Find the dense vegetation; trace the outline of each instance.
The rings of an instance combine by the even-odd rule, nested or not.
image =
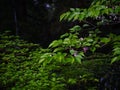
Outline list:
[[[3,90],[60,90],[120,90],[119,84],[120,66],[119,68],[120,52],[120,35],[112,32],[106,33],[103,26],[107,26],[115,25],[119,23],[120,5],[119,6],[120,0],[96,0],[89,6],[91,7],[83,9],[79,8],[71,8],[68,12],[61,14],[60,20],[65,20],[75,22],[75,21],[79,22],[74,27],[70,28],[68,32],[62,35],[61,35],[59,39],[53,41],[48,47],[49,48],[44,49],[37,44],[29,43],[20,39],[18,36],[11,35],[9,31],[0,34],[0,59],[1,57],[0,64],[0,89]]]

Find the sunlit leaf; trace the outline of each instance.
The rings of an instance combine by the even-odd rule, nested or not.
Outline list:
[[[72,49],[71,51],[70,49],[70,53],[72,56],[75,52],[76,51]]]
[[[77,80],[75,79],[69,78],[68,81],[69,84],[75,84]]]
[[[60,47],[56,48],[52,51],[55,52],[63,51],[65,49],[63,47]]]
[[[68,19],[68,21],[72,21],[74,18],[75,17],[75,13],[71,13]]]
[[[75,11],[75,9],[74,8],[70,8],[71,11]]]
[[[114,57],[111,61],[111,64],[117,61],[118,59],[118,57]]]
[[[84,24],[83,27],[87,27],[91,25],[88,24]]]
[[[60,17],[60,21],[62,21],[64,18],[66,14],[67,13],[63,13]]]
[[[49,47],[53,47],[53,48],[61,45],[62,44],[62,40],[61,39],[59,40],[54,40],[49,46]]]
[[[69,55],[65,60],[64,62],[68,63],[66,62],[68,62],[72,64],[75,62],[75,58],[71,55]]]
[[[101,38],[101,42],[106,43],[110,42],[110,38]]]
[[[72,32],[79,31],[81,30],[81,27],[78,25],[73,26],[75,27],[70,28],[71,33]]]
[[[81,61],[83,57],[81,56],[83,55],[76,55],[75,58],[77,62],[81,64]]]
[[[68,38],[65,38],[63,42],[63,44],[70,44],[71,42],[72,41]]]
[[[69,36],[69,33],[66,33],[62,35],[61,34],[60,38],[64,38]]]

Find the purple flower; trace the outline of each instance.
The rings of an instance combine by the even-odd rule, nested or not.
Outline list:
[[[83,47],[83,51],[86,53],[89,49],[89,47]]]

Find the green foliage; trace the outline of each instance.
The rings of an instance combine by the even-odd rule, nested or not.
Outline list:
[[[119,60],[120,60],[120,35],[115,35],[113,34],[107,35],[103,37],[100,36],[101,32],[99,28],[95,29],[90,29],[86,31],[87,35],[83,36],[79,35],[84,31],[84,29],[95,25],[86,21],[89,18],[95,19],[100,16],[108,15],[111,13],[119,14],[119,7],[118,2],[120,1],[114,0],[111,2],[103,0],[95,0],[88,9],[72,8],[67,12],[61,15],[60,20],[64,20],[73,21],[78,20],[84,23],[83,24],[82,26],[78,25],[76,25],[72,28],[66,33],[60,36],[59,40],[54,40],[49,46],[47,49],[42,49],[38,44],[28,43],[24,41],[19,39],[19,37],[11,35],[9,35],[9,32],[3,33],[5,34],[0,34],[0,59],[1,57],[0,64],[0,88],[7,90],[11,89],[12,90],[35,90],[33,89],[42,90],[68,90],[72,87],[78,86],[77,87],[81,90],[83,90],[83,86],[85,90],[97,90],[97,85],[99,81],[99,78],[105,74],[107,73],[110,68],[110,60],[112,64],[113,63]],[[105,54],[97,52],[97,50],[107,45],[111,45],[113,48],[113,52],[112,52]],[[114,11],[111,6],[112,3],[116,5]],[[95,21],[96,25],[99,26],[101,21]]]
[[[41,57],[44,62],[45,58],[44,55],[46,58],[50,58],[45,60],[48,60],[46,61],[51,60],[52,62],[52,59],[55,60],[59,61],[63,63],[69,63],[67,62],[72,63],[77,62],[81,64],[82,63],[81,60],[85,58],[85,55],[86,51],[90,50],[93,54],[96,50],[96,49],[102,47],[104,45],[109,43],[110,42],[110,38],[108,37],[99,37],[98,34],[101,33],[98,29],[94,31],[92,31],[92,30],[87,33],[90,34],[86,37],[79,37],[79,33],[81,32],[81,27],[78,25],[77,25],[72,28],[71,28],[69,33],[64,33],[66,34],[61,35],[60,39],[56,40],[55,40],[49,45],[49,49],[52,50],[50,53],[46,53],[43,55]],[[84,50],[84,49],[88,49],[89,50]],[[47,57],[46,55],[48,55]]]
[[[98,27],[105,24],[110,24],[108,23],[114,22],[115,17],[117,17],[118,14],[119,16],[120,10],[120,4],[119,6],[120,1],[114,0],[107,0],[109,1],[103,0],[94,0],[93,3],[88,7],[90,8],[83,8],[85,9],[81,8],[69,8],[71,9],[67,12],[63,13],[60,17],[60,21],[64,20],[71,21],[79,21],[83,23],[84,23],[83,26],[84,28],[84,26],[88,27],[89,26]],[[94,24],[90,22],[89,23],[89,19],[95,20],[98,21],[94,23],[96,24]],[[110,18],[113,16],[114,18]]]
[[[52,70],[57,68],[57,66],[53,63],[47,66],[48,67],[43,67],[45,66],[41,64],[40,57],[41,53],[43,53],[49,51],[48,49],[41,49],[39,45],[37,44],[28,43],[22,40],[21,40],[17,37],[12,35],[12,36],[7,33],[3,34],[0,34],[0,39],[1,37],[0,44],[0,58],[1,56],[0,65],[0,87],[1,89],[10,90],[8,89],[15,90],[25,90],[29,89],[32,90],[36,89],[43,90],[48,90],[48,89],[52,90],[56,90],[56,89],[60,90],[64,90],[64,88],[65,84],[61,82],[65,79],[61,76],[62,77],[58,77],[58,76],[56,73],[52,72]],[[48,58],[49,53],[45,53],[47,54],[41,57],[46,57],[46,55],[48,60],[49,56]]]
[[[71,21],[80,20],[78,21],[86,20],[88,17],[95,18],[95,17],[98,18],[96,17],[106,14],[114,13],[113,12],[112,8],[108,8],[104,5],[99,5],[95,4],[97,5],[90,5],[92,6],[88,9],[84,9],[76,8],[77,9],[71,8],[70,11],[67,12],[61,15],[60,20],[61,22],[61,20],[65,20],[68,19],[66,20]],[[117,8],[120,8],[120,7],[116,7],[116,11],[116,13],[118,9]]]
[[[109,1],[103,0],[94,0],[93,2],[88,9],[73,8],[69,9],[71,10],[67,12],[62,14],[60,17],[60,21],[63,20],[73,21],[77,20],[82,21],[87,19],[88,18],[97,18],[99,16],[106,15],[110,15],[111,13],[115,13],[116,14],[120,13],[120,8],[119,3],[120,1],[114,0],[107,0]],[[111,5],[113,4],[116,6]],[[114,10],[113,8],[114,6]]]
[[[90,83],[97,83],[98,81],[98,77],[95,75],[100,76],[102,75],[104,71],[108,70],[109,65],[110,61],[111,59],[111,64],[119,59],[118,54],[119,54],[118,50],[120,49],[114,49],[114,55],[112,56],[111,52],[105,55],[107,60],[104,62],[104,66],[106,62],[108,65],[106,65],[106,70],[103,70],[102,67],[100,67],[98,66],[102,64],[105,59],[104,58],[102,62],[102,56],[105,54],[100,55],[99,58],[96,56],[100,54],[97,53],[97,49],[104,47],[102,46],[113,45],[111,46],[115,47],[115,42],[119,42],[116,39],[119,36],[115,36],[116,38],[114,38],[110,37],[113,35],[107,35],[103,37],[100,36],[101,32],[98,27],[101,25],[103,25],[105,23],[109,23],[110,21],[106,18],[102,18],[100,21],[95,18],[101,17],[99,18],[104,17],[107,15],[109,16],[112,13],[118,14],[120,12],[115,11],[119,6],[114,9],[110,6],[110,2],[105,2],[105,0],[103,1],[97,1],[91,4],[91,5],[88,9],[72,8],[67,12],[61,15],[60,20],[60,21],[63,20],[73,21],[77,20],[83,22],[83,24],[82,26],[76,25],[72,28],[69,31],[69,32],[62,35],[61,35],[60,39],[53,41],[49,46],[50,51],[47,53],[43,53],[41,56],[42,63],[40,64],[47,65],[54,62],[55,62],[56,65],[62,65],[62,68],[64,68],[60,70],[63,74],[65,78],[67,85],[75,85],[79,83],[83,83],[84,85],[82,86],[86,86],[85,90],[95,90],[98,88],[96,87],[91,85]],[[87,35],[88,36],[81,37],[80,35],[84,29],[85,28],[91,27],[91,26],[95,28],[88,30]],[[86,20],[90,18],[97,21],[95,21],[95,25]],[[87,64],[89,57],[89,56],[93,59],[93,63],[91,63]],[[95,64],[95,56],[98,59],[99,59],[100,59],[101,63],[97,60],[96,60],[97,66],[93,65]],[[71,71],[71,72],[67,71],[69,67]],[[88,69],[89,68],[90,68],[91,67],[90,73]],[[73,72],[72,72],[71,68],[74,68]],[[88,56],[85,54],[89,53],[89,55]],[[111,55],[111,57],[107,57],[110,55]],[[85,63],[85,67],[83,66]],[[83,87],[81,86],[77,85],[80,87]],[[97,70],[95,69],[96,67],[97,69]],[[96,71],[95,72],[95,73],[92,72]],[[98,29],[93,29],[96,28]],[[65,68],[63,67],[66,66]],[[79,70],[78,72],[76,71]],[[116,55],[117,53],[117,57]],[[113,60],[112,58],[113,56]],[[99,71],[98,69],[99,67]],[[78,74],[79,72],[79,76]]]
[[[59,40],[57,40],[53,41],[49,46],[49,47],[52,51],[53,48],[52,56],[51,54],[52,57],[50,57],[54,60],[56,60],[60,62],[67,63],[74,63],[76,61],[80,63],[81,63],[81,59],[83,58],[84,54],[83,52],[79,51],[79,53],[76,49],[75,51],[73,47],[78,48],[80,47],[80,40],[78,36],[77,37],[78,33],[79,29],[80,31],[80,27],[78,26],[76,26],[70,29],[70,33],[65,33],[64,36],[63,34]],[[72,49],[74,52],[71,53]]]
[[[91,4],[89,8],[82,9],[80,8],[71,8],[68,12],[64,13],[60,16],[60,21],[62,20],[75,21],[77,20],[83,22],[83,25],[81,29],[83,28],[84,31],[84,27],[87,27],[92,26],[93,28],[98,27],[101,25],[105,25],[103,24],[113,22],[111,18],[111,21],[110,18],[106,18],[107,15],[108,17],[113,14],[115,15],[119,15],[120,11],[120,4],[119,6],[120,1],[118,0],[107,0],[109,1],[103,0],[94,0]],[[118,40],[115,40],[120,36],[115,36],[115,38],[112,38],[114,40],[109,39],[112,37],[111,36],[107,37],[99,37],[96,33],[100,31],[98,30],[97,29],[95,33],[94,31],[90,29],[92,31],[89,31],[89,35],[93,35],[91,37],[89,36],[90,37],[85,37],[82,44],[84,47],[90,47],[90,50],[93,52],[95,52],[96,49],[108,44],[111,43],[111,46],[112,44],[114,49],[113,52],[113,58],[111,62],[112,63],[119,60],[120,59],[119,56],[119,44],[115,44],[118,43]],[[91,18],[92,18],[92,19],[97,21],[95,25],[91,23],[88,21],[86,20],[90,18]],[[99,17],[99,21],[98,19]],[[78,25],[77,26],[78,28]]]
[[[113,41],[114,42],[113,45],[113,57],[111,61],[111,63],[113,63],[120,60],[120,36],[112,35],[111,34],[111,38],[114,38]],[[113,37],[113,36],[114,36],[115,37]]]
[[[81,49],[79,48],[83,48],[84,53],[87,51],[85,51],[88,46],[91,52],[92,50],[93,55],[94,55],[97,49],[102,48],[102,47],[107,45],[111,45],[113,49],[113,50],[112,54],[110,51],[108,55],[111,55],[110,59],[111,61],[111,63],[113,63],[120,60],[120,39],[120,35],[114,35],[112,34],[108,35],[108,34],[104,37],[100,37],[99,34],[99,27],[103,25],[109,25],[111,22],[114,23],[115,18],[113,19],[108,17],[120,15],[120,4],[119,6],[120,1],[118,0],[107,0],[109,1],[103,0],[94,0],[92,4],[91,4],[89,8],[82,9],[80,8],[71,8],[68,12],[64,13],[60,16],[60,21],[64,20],[71,21],[78,21],[82,22],[82,24],[80,30],[88,29],[88,36],[86,37],[78,37],[82,40],[76,39],[78,42],[78,48],[77,45],[75,45],[71,48],[74,50],[70,50],[70,53],[74,54],[77,47],[78,53]],[[89,74],[84,74],[82,79],[85,80],[87,79],[88,81],[89,77]],[[78,36],[83,33],[77,32],[76,36],[77,35]],[[92,19],[94,22],[95,23],[91,23],[92,21],[88,19]],[[71,44],[69,39],[66,39],[70,42],[67,44],[70,44],[69,47]],[[79,27],[81,26],[76,25],[75,27]],[[72,28],[73,32],[75,28],[73,26],[73,30]],[[93,29],[97,28],[96,31]],[[74,33],[73,33],[71,34],[76,34]],[[94,88],[91,89],[94,90]],[[91,27],[93,28],[88,28]],[[79,56],[78,58],[80,58]],[[92,63],[91,65],[93,65]],[[87,75],[88,77],[86,77]],[[66,37],[66,34],[65,35]],[[85,79],[84,78],[85,76]]]
[[[0,55],[1,59],[0,64],[0,87],[3,89],[22,90],[27,89],[34,90],[32,89],[47,90],[55,90],[57,89],[62,90],[66,90],[70,87],[76,85],[80,86],[81,88],[81,84],[79,83],[83,83],[86,87],[86,89],[89,88],[95,87],[95,83],[98,83],[98,76],[97,78],[96,76],[97,72],[99,77],[99,73],[102,74],[104,74],[99,72],[95,69],[99,67],[99,68],[104,65],[105,65],[104,60],[103,61],[99,60],[99,65],[97,61],[98,60],[94,61],[94,65],[91,66],[92,62],[93,64],[92,60],[85,62],[87,61],[83,61],[82,65],[80,61],[82,55],[84,58],[84,53],[81,51],[77,51],[77,50],[73,49],[68,49],[69,52],[66,51],[67,49],[60,51],[53,52],[56,47],[52,47],[52,45],[51,44],[51,48],[45,49],[40,48],[39,45],[25,42],[26,41],[21,40],[17,37],[6,34],[1,34],[0,37],[2,38],[0,41],[1,42],[0,47]],[[77,52],[77,55],[75,56],[73,55]],[[94,83],[94,85],[89,84],[91,83]],[[68,47],[69,46],[67,45],[64,47]],[[106,62],[106,67],[108,66]],[[57,48],[59,46],[58,44]],[[101,69],[100,69],[101,71],[103,70]]]

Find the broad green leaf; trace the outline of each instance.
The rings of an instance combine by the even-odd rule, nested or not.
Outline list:
[[[76,79],[69,78],[67,83],[72,84],[76,84],[77,79],[76,81]]]
[[[76,14],[73,19],[73,21],[80,19],[79,18],[79,14]]]
[[[70,14],[68,20],[68,21],[72,21],[74,19],[75,15],[74,11],[73,13]]]
[[[76,10],[74,8],[70,8],[70,10],[74,12]]]
[[[95,47],[97,47],[97,48],[101,46],[98,44],[96,44]]]
[[[113,50],[114,51],[114,55],[120,55],[120,48],[118,47]]]
[[[83,57],[81,56],[83,55],[76,55],[75,58],[77,62],[81,64],[81,61]]]
[[[119,13],[120,11],[120,6],[116,6],[115,9],[115,13]]]
[[[56,48],[52,51],[55,52],[59,52],[64,50],[64,48],[63,47],[60,47]]]
[[[90,50],[94,53],[96,49],[96,47],[91,47]]]
[[[95,41],[91,38],[85,38],[87,42],[92,42]]]
[[[60,38],[64,38],[69,36],[69,33],[66,33],[62,35],[61,34]]]
[[[110,42],[110,38],[101,38],[101,42],[103,43],[107,43]]]
[[[63,13],[60,17],[60,21],[64,20],[64,18],[66,15],[66,13]]]
[[[111,61],[111,64],[117,61],[118,59],[118,57],[114,57]]]
[[[70,51],[71,56],[72,55],[76,52],[76,51],[72,49]]]
[[[78,54],[82,56],[83,59],[84,55],[85,57],[84,52],[81,52]]]
[[[62,45],[62,40],[61,39],[59,40],[55,40],[48,46],[53,48],[61,45]]]
[[[53,54],[49,53],[44,53],[46,54],[41,55],[41,58],[46,58],[51,56]]]
[[[44,62],[44,61],[47,59],[43,58],[41,59],[40,59],[38,63],[40,64]]]
[[[85,46],[91,46],[92,44],[86,41],[87,42],[83,42],[82,45]]]
[[[70,14],[72,13],[68,11],[69,12],[63,13],[60,17],[60,21],[68,19]]]
[[[79,8],[75,8],[76,11],[79,12],[82,10]]]
[[[81,12],[79,16],[79,20],[82,21],[85,17],[85,13],[83,12]]]
[[[83,27],[89,27],[91,25],[87,24],[84,24]]]
[[[96,10],[96,12],[95,16],[98,17],[100,15],[100,11],[98,10]]]
[[[68,54],[59,52],[55,54],[53,58],[57,61],[61,62],[66,58],[64,57]]]
[[[68,20],[69,17],[71,13],[69,10],[68,13],[67,11],[65,17],[64,15],[64,20]]]
[[[64,62],[66,63],[70,62],[69,63],[73,64],[75,62],[75,58],[71,55],[70,54],[67,58],[66,57]]]
[[[71,44],[71,40],[69,38],[65,38],[63,42],[63,44],[70,45]]]
[[[75,27],[70,28],[70,31],[73,32],[80,31],[81,29],[82,28],[78,25],[73,26]]]

